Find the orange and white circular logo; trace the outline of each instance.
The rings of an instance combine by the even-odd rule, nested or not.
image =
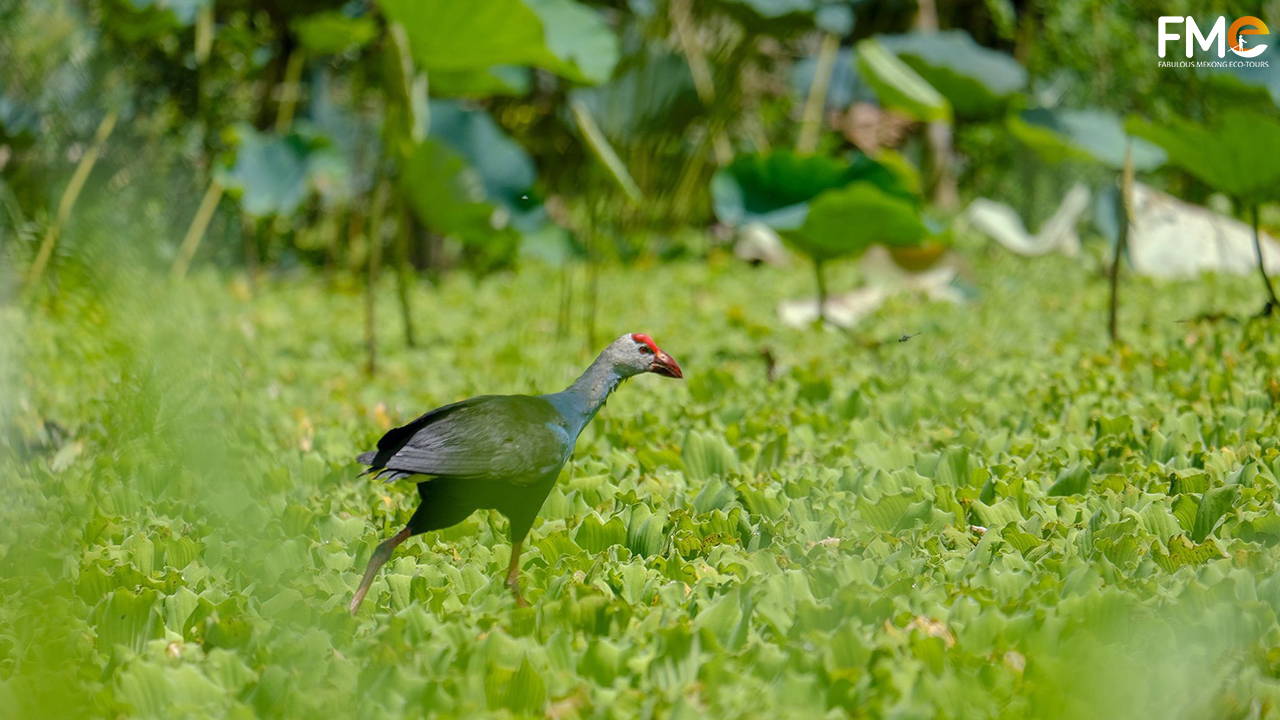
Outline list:
[[[1246,38],[1251,35],[1269,35],[1269,29],[1261,19],[1251,16],[1244,16],[1236,20],[1229,28],[1227,36],[1227,41],[1230,48],[1237,55],[1250,58],[1258,56],[1268,47],[1264,44],[1250,44]]]

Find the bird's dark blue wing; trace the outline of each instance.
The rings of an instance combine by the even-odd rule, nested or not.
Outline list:
[[[526,396],[481,396],[433,410],[405,426],[390,431],[378,442],[378,451],[360,456],[359,460],[372,466],[372,471],[386,470],[394,479],[410,474],[478,480],[499,480],[520,484],[537,480],[559,471],[573,449],[563,416],[547,400]]]

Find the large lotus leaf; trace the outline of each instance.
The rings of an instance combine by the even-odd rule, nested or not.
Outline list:
[[[853,30],[856,18],[851,6],[839,0],[819,4],[814,14],[814,23],[817,28],[825,32],[841,36],[847,35]]]
[[[416,213],[426,226],[438,232],[466,237],[473,237],[485,234],[492,227],[493,207],[487,203],[483,178],[459,153],[442,140],[432,137],[420,144],[404,159],[399,176],[401,187]]]
[[[353,47],[362,47],[377,37],[378,27],[373,18],[367,16],[351,17],[336,11],[326,11],[303,17],[293,21],[292,28],[304,48],[311,52],[324,55],[341,53]]]
[[[1054,110],[1035,108],[1009,117],[1007,125],[1011,133],[1048,162],[1060,162],[1071,159],[1095,161],[1115,170],[1124,169],[1126,134],[1123,124],[1118,116],[1104,110]],[[1166,154],[1160,147],[1139,138],[1132,138],[1132,156],[1135,169],[1139,171],[1153,171],[1165,162]]]
[[[782,232],[783,238],[814,259],[823,260],[862,253],[875,243],[893,246],[910,246],[918,243],[930,234],[922,220],[916,204],[900,196],[888,193],[870,181],[857,181],[846,187],[825,192],[812,201],[803,225],[798,230]]]
[[[732,3],[749,9],[761,18],[771,20],[794,14],[808,14],[813,12],[815,8],[815,0],[731,0]]]
[[[1257,65],[1251,66],[1242,66],[1239,62],[1226,67],[1211,65],[1196,66],[1195,73],[1222,85],[1249,88],[1269,94],[1270,98],[1275,104],[1280,105],[1280,62],[1271,61],[1266,67]],[[1220,61],[1217,55],[1195,44],[1195,60],[1204,61]]]
[[[1027,83],[1027,72],[1012,56],[978,45],[963,29],[934,33],[912,33],[878,38],[885,48],[898,56],[950,102],[957,115],[968,118],[983,119],[1000,115],[1004,112],[1008,99],[1024,89]]]
[[[629,142],[642,135],[671,134],[675,128],[682,128],[705,112],[698,95],[686,60],[672,52],[648,52],[641,57],[629,59],[627,68],[607,83],[595,87],[576,89],[571,96],[585,105],[606,137],[616,142]]]
[[[427,72],[483,70],[500,64],[541,67],[571,80],[597,84],[610,76],[618,58],[617,39],[601,17],[594,11],[571,0],[488,0],[482,3],[462,3],[455,0],[379,0],[387,19],[403,24],[409,35],[415,59]]]
[[[521,230],[533,230],[542,216],[534,190],[536,175],[533,160],[523,148],[503,132],[485,111],[469,110],[456,103],[448,101],[437,101],[432,104],[432,119],[430,136],[445,143],[459,154],[479,174],[488,202],[500,204],[512,212]]]
[[[857,59],[859,74],[874,88],[882,106],[903,112],[920,121],[951,120],[952,111],[947,99],[910,67],[891,52],[875,38],[857,44]]]
[[[530,72],[528,68],[508,65],[500,65],[489,68],[461,70],[438,70],[430,75],[430,92],[435,97],[475,98],[498,96],[523,96],[528,94],[531,86]]]
[[[572,0],[525,0],[526,4],[535,11],[545,27],[547,48],[558,58],[571,63],[577,70],[580,76],[565,74],[568,78],[595,84],[607,80],[612,74],[618,62],[620,54],[617,38],[597,12]]]
[[[852,49],[845,48],[838,51],[829,81],[825,102],[825,108],[842,110],[857,102],[875,102],[875,95],[867,83],[861,81],[856,68]],[[809,93],[817,68],[818,59],[815,55],[797,60],[789,75],[789,80],[792,92],[797,102],[804,103]]]
[[[801,156],[788,151],[780,151],[769,154],[739,154],[729,166],[717,172],[712,181],[713,204],[717,217],[723,222],[736,225],[758,220],[777,229],[795,229],[803,223],[808,201],[825,190],[840,187],[847,183],[845,166],[832,158],[817,155]]]
[[[1274,160],[1280,157],[1280,122],[1271,114],[1238,110],[1225,110],[1221,116],[1221,121],[1210,127],[1185,120],[1175,119],[1164,125],[1156,125],[1131,116],[1125,127],[1133,134],[1154,142],[1166,151],[1171,162],[1183,168],[1219,191],[1240,199],[1254,200],[1266,198],[1280,190],[1280,164]]]
[[[200,10],[212,4],[212,0],[121,0],[120,2],[104,4],[104,22],[115,33],[128,42],[138,42],[154,40],[173,32],[193,25]]]
[[[344,164],[320,137],[299,132],[292,132],[287,134],[259,133],[249,126],[241,125],[230,131],[236,146],[234,162],[219,173],[219,178],[224,187],[239,198],[242,208],[252,216],[292,215],[311,193],[318,174],[329,175],[343,171]]]
[[[430,124],[430,106],[428,96],[428,77],[416,69],[407,32],[402,24],[392,22],[387,29],[386,52],[383,57],[386,93],[388,101],[385,112],[384,131],[388,145],[397,148],[401,154],[407,154],[425,138]]]
[[[372,169],[361,163],[361,159],[376,155],[379,151],[378,147],[376,119],[352,111],[335,96],[334,83],[329,70],[321,69],[313,79],[308,106],[309,123],[328,141],[329,146],[312,166],[311,181],[329,207],[346,203],[372,185]]]
[[[823,31],[844,36],[852,30],[854,23],[854,14],[847,0],[720,0],[721,6],[754,32],[760,32],[775,36],[805,31],[815,27]]]
[[[18,141],[24,146],[33,141],[38,134],[40,123],[40,116],[38,112],[23,104],[8,98],[0,90],[0,138],[7,142],[14,143]]]
[[[741,154],[728,166],[718,172],[712,181],[713,204],[717,217],[723,222],[734,225],[754,221],[762,222],[777,230],[795,229],[804,223],[809,201],[825,191],[841,187],[860,179],[870,181],[885,191],[912,202],[913,196],[889,169],[861,154],[851,166],[824,156],[802,155],[783,150],[767,154]]]
[[[511,212],[488,201],[483,177],[459,152],[437,137],[429,137],[402,160],[399,176],[401,191],[408,199],[411,207],[423,224],[432,230],[457,239],[462,242],[472,264],[486,268],[497,267],[505,263],[518,250],[519,236],[513,229]]]
[[[1209,66],[1197,68],[1197,72],[1204,74],[1221,83],[1234,83],[1238,85],[1267,92],[1274,103],[1280,106],[1280,61],[1266,67],[1256,66],[1229,67],[1223,68]]]
[[[774,37],[792,35],[812,29],[814,22],[815,0],[719,0],[719,5],[727,14],[735,19],[752,33],[767,34]]]

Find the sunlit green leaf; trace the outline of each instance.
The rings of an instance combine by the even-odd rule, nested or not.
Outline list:
[[[617,39],[596,12],[571,0],[498,0],[474,6],[462,5],[446,0],[380,0],[379,4],[389,19],[403,24],[409,33],[414,56],[429,74],[439,70],[450,72],[485,70],[496,65],[512,65],[541,67],[575,81],[597,83],[609,78],[618,59]]]
[[[1181,119],[1174,119],[1162,124],[1154,124],[1135,117],[1128,120],[1126,130],[1161,147],[1168,154],[1170,162],[1183,168],[1214,188],[1235,198],[1260,199],[1280,187],[1280,164],[1257,162],[1258,158],[1275,157],[1280,153],[1280,123],[1273,115],[1244,110],[1224,109],[1217,123],[1207,126]]]
[[[877,38],[863,41],[857,45],[857,61],[860,75],[872,85],[882,106],[901,111],[920,121],[951,121],[953,111],[946,99],[924,79],[890,51]]]

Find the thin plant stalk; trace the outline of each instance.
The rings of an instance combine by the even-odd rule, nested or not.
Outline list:
[[[579,99],[574,98],[569,101],[570,107],[575,120],[590,150],[605,167],[627,196],[632,202],[638,204],[643,201],[643,194],[630,173],[595,121],[586,105]]]
[[[403,198],[398,204],[398,222],[396,242],[397,256],[397,287],[402,316],[406,347],[413,348],[417,346],[411,303],[411,289],[413,274],[409,254],[409,240],[412,230],[411,221]]]
[[[1117,209],[1118,230],[1115,251],[1110,271],[1109,336],[1111,344],[1119,342],[1118,330],[1119,274],[1123,255],[1126,251],[1131,220],[1131,197],[1133,182],[1133,168],[1131,148],[1131,142],[1127,137],[1125,160],[1120,186],[1120,196]]]
[[[816,149],[820,131],[823,111],[839,47],[839,38],[833,33],[829,33],[824,36],[817,62],[814,76],[803,112],[800,132],[796,147],[797,153],[804,154],[812,153]]]
[[[55,219],[46,232],[28,275],[27,286],[34,287],[40,280],[51,258],[57,241],[63,228],[68,220],[81,192],[99,157],[102,149],[113,130],[118,118],[118,110],[110,110],[98,126],[91,146],[81,157],[73,174],[61,197]]]
[[[215,179],[210,184],[185,235],[171,269],[171,276],[176,280],[180,280],[185,276],[203,238],[223,193],[224,187]]]
[[[274,129],[279,133],[287,132],[292,123],[297,103],[301,94],[301,76],[305,62],[305,51],[300,47],[294,49],[288,60],[284,79],[280,87],[280,100]]]
[[[562,341],[567,340],[570,330],[572,299],[572,263],[566,259],[561,266],[560,293],[556,327],[557,338]]]
[[[699,43],[691,12],[691,0],[672,0],[669,7],[671,20],[694,82],[695,90],[704,106],[710,108],[714,105],[715,97],[714,81],[710,64]],[[711,130],[713,152],[718,165],[727,165],[732,160],[733,150],[723,127],[717,127]]]
[[[389,182],[384,179],[379,183],[375,192],[367,233],[368,251],[365,302],[365,335],[367,350],[366,372],[371,377],[377,372],[376,300],[376,284],[381,267],[382,251],[382,224],[389,191]]]
[[[954,210],[959,202],[954,156],[953,128],[950,122],[943,120],[933,120],[928,123],[926,138],[930,153],[929,182],[935,204],[944,211]],[[926,35],[937,34],[939,27],[938,13],[936,0],[919,0],[916,21],[916,30]]]
[[[211,52],[215,31],[214,12],[213,3],[208,3],[197,12],[195,27],[194,59],[198,65],[203,65],[208,59]]]
[[[822,261],[815,259],[814,266],[817,289],[818,312],[817,323],[820,325],[824,324],[826,320],[827,289]]]
[[[594,230],[586,232],[586,269],[587,277],[585,317],[585,334],[587,351],[591,352],[596,346],[595,335],[598,298],[598,285],[599,261],[596,255],[597,238]]]
[[[1278,299],[1266,270],[1262,248],[1260,233],[1260,225],[1258,205],[1255,201],[1251,207],[1254,243],[1259,271],[1268,295],[1268,301],[1259,315],[1264,316],[1270,316],[1280,309],[1280,299]]]
[[[259,269],[258,234],[260,220],[254,216],[242,212],[241,217],[242,240],[245,259],[247,280],[251,298],[256,295],[258,273]]]
[[[347,237],[348,241],[347,256],[347,262],[348,270],[354,275],[358,275],[362,267],[361,260],[367,260],[367,253],[360,252],[366,249],[359,246],[357,242],[363,242],[365,229],[364,224],[365,218],[360,208],[352,207],[348,209],[347,226]]]

